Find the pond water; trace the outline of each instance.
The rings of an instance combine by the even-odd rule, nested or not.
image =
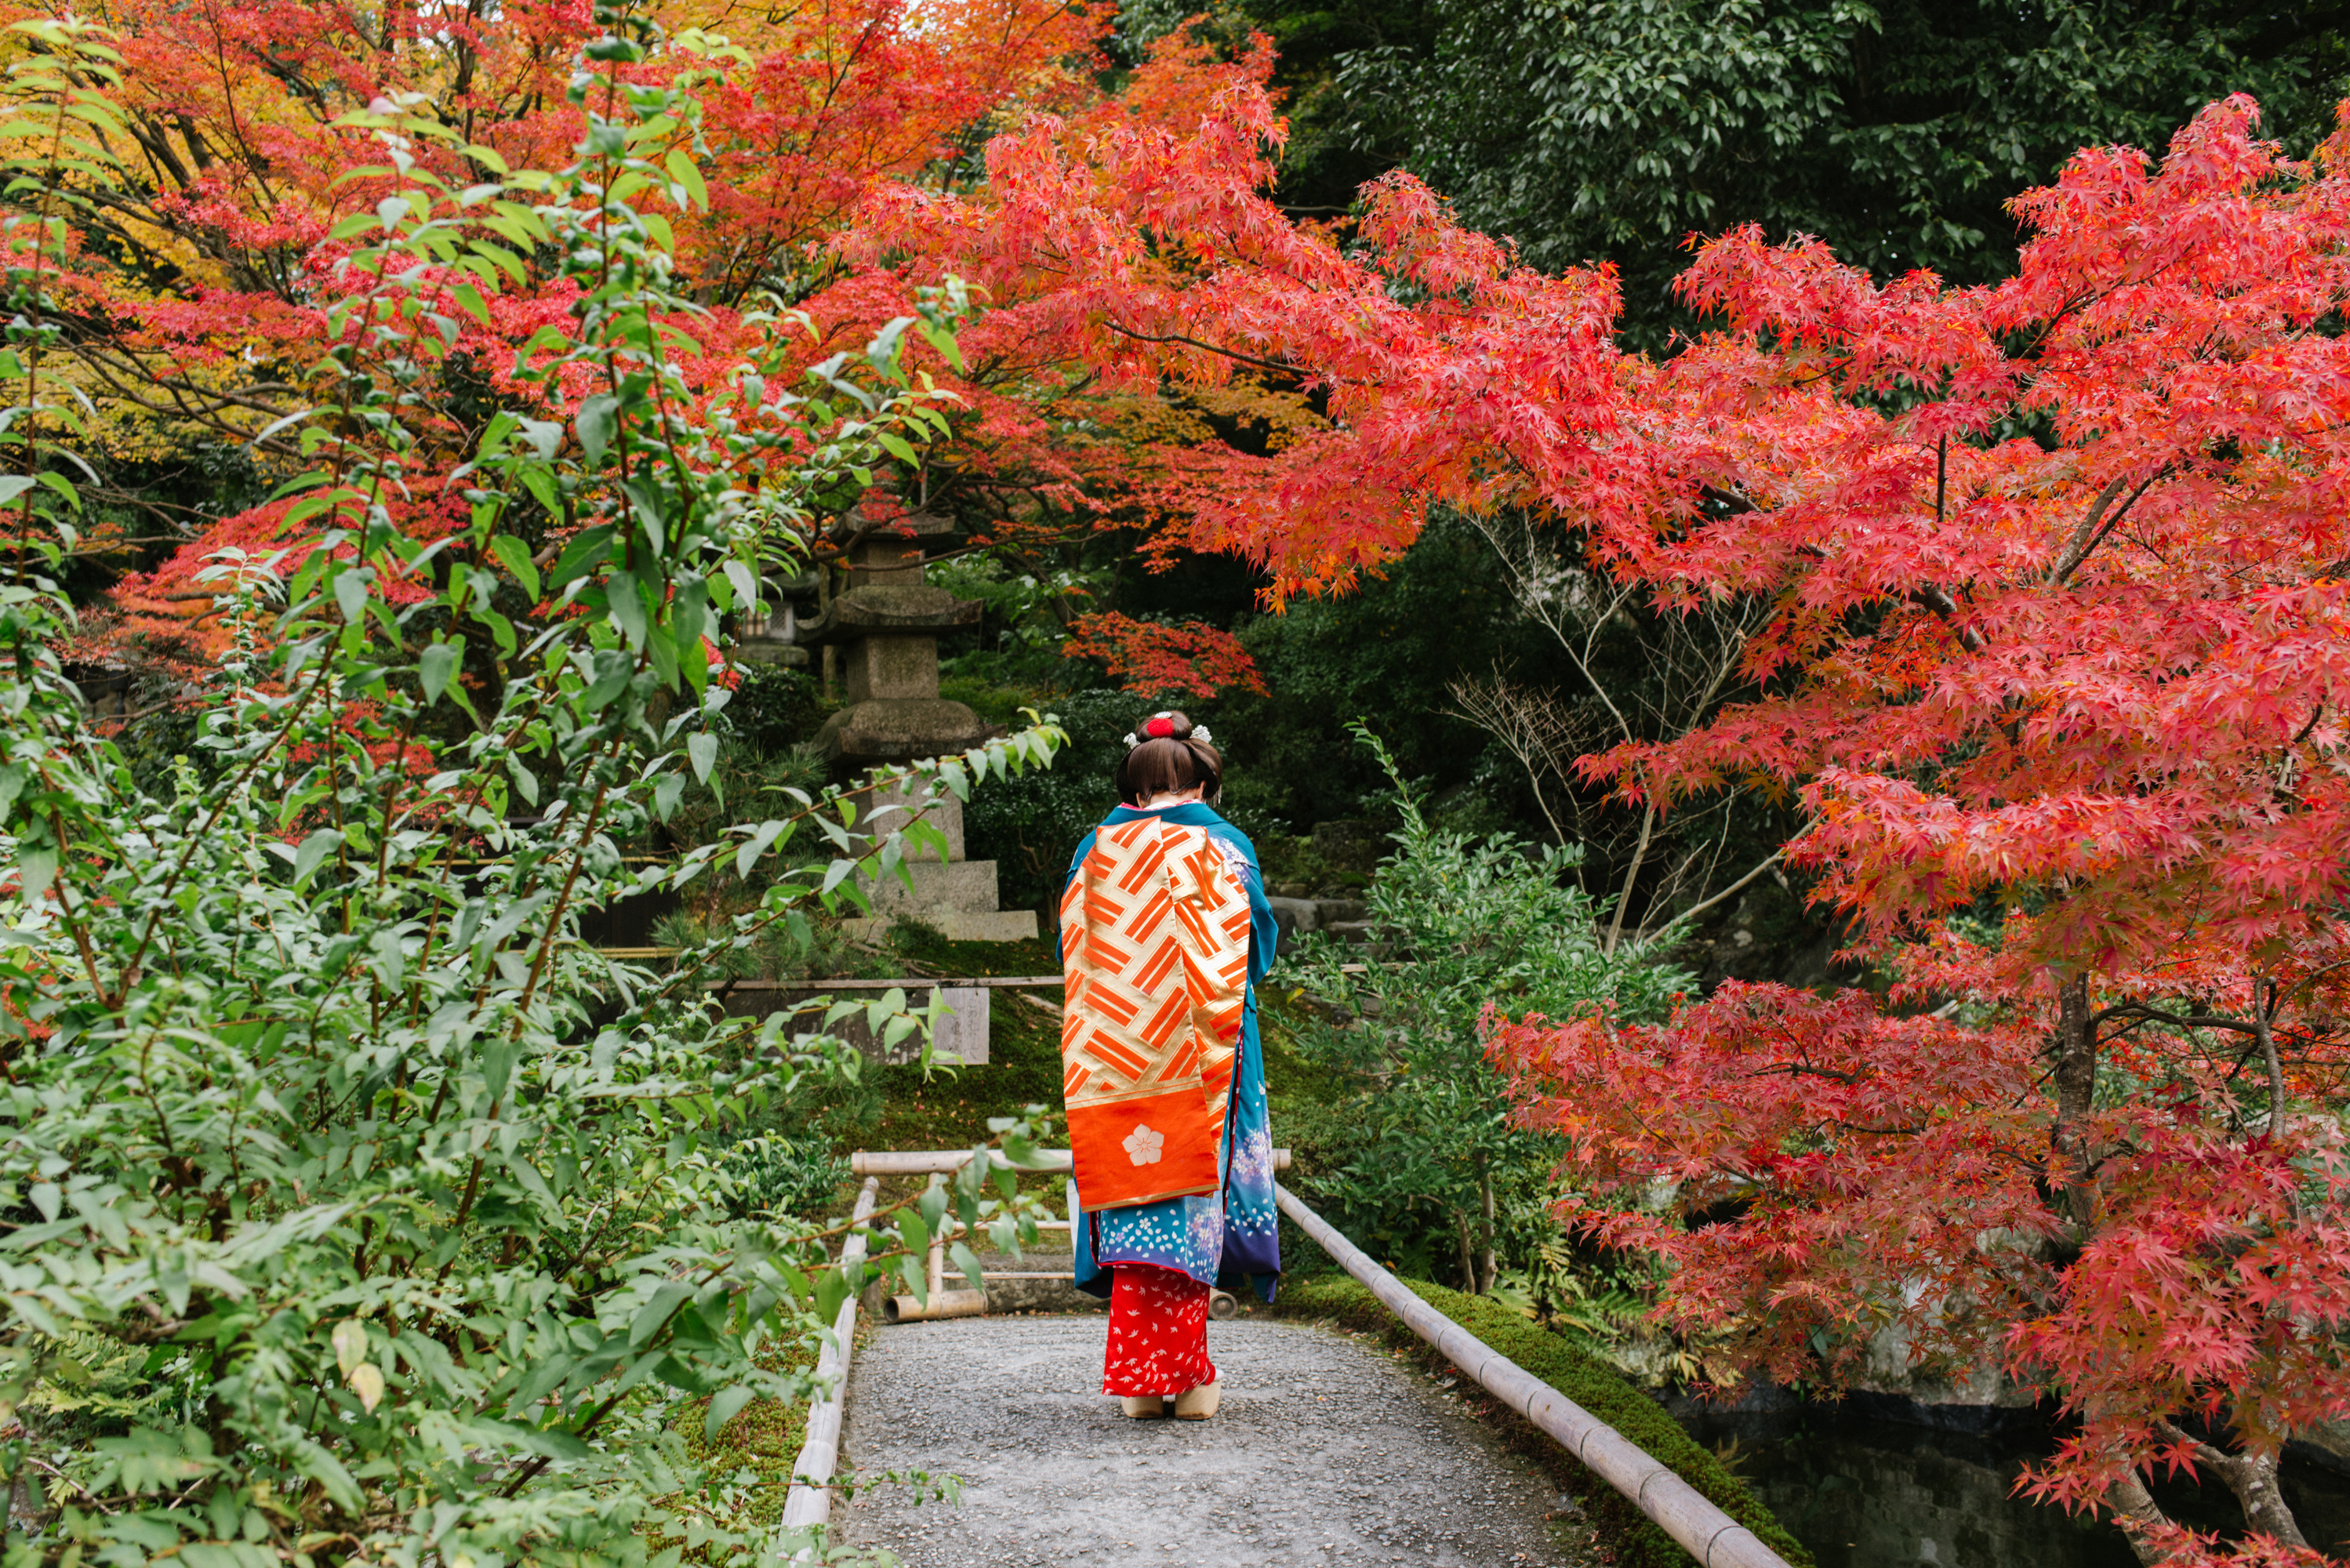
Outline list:
[[[2024,1466],[2052,1451],[2051,1433],[2035,1420],[1989,1435],[1947,1430],[1846,1406],[1762,1412],[1713,1411],[1678,1403],[1673,1412],[1686,1430],[1724,1457],[1825,1568],[1931,1563],[1944,1568],[2137,1568],[2118,1529],[2015,1497],[2011,1490]],[[2337,1556],[2350,1556],[2350,1478],[2288,1455],[2282,1486],[2308,1539]],[[2241,1515],[2224,1487],[2163,1483],[2152,1489],[2170,1516],[2197,1529],[2239,1532]]]

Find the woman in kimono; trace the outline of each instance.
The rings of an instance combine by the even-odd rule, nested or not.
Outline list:
[[[1171,711],[1150,715],[1131,735],[1117,777],[1122,803],[1076,848],[1060,907],[1066,996],[1062,1057],[1078,1205],[1073,1229],[1076,1287],[1110,1302],[1103,1388],[1133,1417],[1208,1418],[1217,1412],[1222,1389],[1204,1342],[1211,1289],[1253,1287],[1270,1303],[1279,1272],[1268,1107],[1257,1025],[1256,988],[1273,960],[1276,931],[1252,844],[1211,807],[1221,795],[1222,762],[1205,731]]]

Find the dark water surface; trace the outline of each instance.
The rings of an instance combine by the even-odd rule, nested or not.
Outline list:
[[[1718,1451],[1816,1558],[1820,1568],[1860,1568],[1864,1565],[1931,1563],[1946,1568],[2137,1568],[2118,1529],[2011,1495],[2025,1466],[2050,1454],[2054,1439],[2036,1423],[1990,1436],[1940,1429],[1839,1407],[1809,1407],[1783,1412],[1724,1412],[1679,1407],[1673,1412],[1691,1436]],[[2350,1478],[2288,1456],[2282,1477],[2284,1492],[2311,1543],[2350,1558]],[[2239,1533],[2242,1518],[2230,1493],[2215,1481],[2205,1487],[2159,1482],[2152,1490],[2170,1517],[2198,1529]]]

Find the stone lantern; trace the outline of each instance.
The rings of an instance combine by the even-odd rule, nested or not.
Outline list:
[[[954,537],[959,532],[951,519],[918,513],[850,545],[848,586],[816,619],[796,628],[800,644],[838,648],[847,705],[829,719],[815,739],[818,750],[844,779],[881,765],[967,751],[985,739],[989,729],[967,705],[941,698],[937,645],[939,636],[978,625],[982,607],[923,581],[925,545]],[[878,931],[896,914],[917,916],[955,940],[1010,940],[1034,938],[1039,933],[1035,910],[1000,911],[996,862],[965,859],[962,803],[951,796],[908,798],[901,791],[883,791],[866,806],[912,805],[947,838],[948,857],[909,857],[913,889],[892,876],[872,888],[876,919],[859,923]]]
[[[801,644],[801,627],[817,593],[816,578],[811,574],[770,576],[762,587],[765,613],[762,619],[741,628],[733,654],[743,663],[806,669],[810,663],[808,649]]]
[[[815,741],[820,752],[842,774],[968,749],[983,738],[985,728],[968,706],[939,697],[938,637],[978,625],[982,607],[924,582],[925,543],[953,537],[958,532],[951,520],[917,513],[886,532],[871,535],[849,546],[849,584],[816,622],[799,628],[802,644],[838,647],[847,705],[827,721]]]

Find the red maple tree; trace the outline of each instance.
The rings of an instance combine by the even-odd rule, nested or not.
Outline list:
[[[2249,103],[2214,105],[2156,160],[2097,150],[2016,205],[2033,234],[2013,279],[1966,291],[1918,274],[1878,284],[1814,245],[1737,232],[1703,247],[1684,288],[1721,327],[1661,363],[1619,352],[1611,274],[1534,275],[1405,176],[1376,182],[1349,227],[1295,223],[1266,195],[1284,129],[1266,88],[1269,55],[1220,61],[1179,34],[1114,97],[1077,79],[1098,22],[1017,0],[906,11],[875,1],[741,21],[733,53],[710,53],[710,140],[682,136],[679,246],[708,303],[689,330],[716,365],[746,331],[747,279],[790,286],[826,354],[952,275],[975,280],[993,306],[966,336],[952,435],[906,462],[909,486],[957,486],[1010,531],[1124,516],[1159,524],[1165,545],[1245,552],[1273,572],[1274,597],[1339,586],[1409,545],[1430,504],[1534,511],[1667,609],[1738,597],[1773,604],[1734,703],[1688,739],[1594,761],[1633,800],[1659,802],[1757,779],[1800,792],[1813,823],[1791,847],[1890,977],[1889,1002],[1731,987],[1660,1028],[1496,1019],[1492,1047],[1519,1075],[1526,1116],[1564,1131],[1601,1231],[1677,1260],[1668,1308],[1780,1376],[1848,1376],[1886,1326],[1954,1370],[1993,1362],[2073,1403],[2084,1426],[2036,1485],[2131,1517],[2142,1552],[2208,1552],[2155,1519],[2138,1478],[2170,1462],[2214,1469],[2287,1552],[2298,1535],[2274,1489],[2282,1438],[2350,1407],[2335,1350],[2350,1271],[2334,1122],[2350,940],[2336,915],[2350,862],[2344,739],[2350,349],[2336,327],[2350,300],[2350,132],[2300,167],[2256,138]],[[124,96],[149,187],[92,222],[59,288],[114,333],[83,362],[109,417],[167,422],[187,407],[270,455],[244,376],[321,332],[307,276],[336,260],[335,225],[381,197],[343,107],[413,101],[511,162],[560,159],[581,128],[563,88],[595,25],[580,5],[378,25],[332,7],[208,5],[138,13]],[[522,270],[484,324],[450,280],[443,419],[400,524],[422,531],[465,452],[466,409],[567,296]],[[980,105],[1009,104],[979,184],[931,176]],[[432,150],[453,182],[483,159]]]
[[[1707,244],[1681,286],[1723,328],[1631,380],[1621,502],[1580,511],[1595,556],[1672,604],[1752,594],[1779,608],[1746,652],[1750,693],[1679,743],[1621,747],[1588,764],[1634,798],[1663,802],[1756,778],[1795,787],[1811,824],[1788,847],[1891,981],[1887,1002],[1732,984],[1659,1027],[1617,1028],[1608,1019],[1493,1021],[1492,1050],[1514,1073],[1524,1117],[1565,1133],[1592,1231],[1675,1262],[1666,1310],[1781,1378],[1850,1379],[1888,1329],[1943,1368],[1996,1367],[2059,1398],[2082,1423],[2028,1487],[2039,1498],[2113,1507],[2148,1562],[2215,1550],[2163,1527],[2143,1479],[2175,1465],[2212,1471],[2238,1494],[2251,1529],[2293,1549],[2305,1544],[2275,1484],[2284,1439],[2350,1410],[2350,1242],[2339,1124],[2350,832],[2341,705],[2350,691],[2348,530],[2350,350],[2332,324],[2350,297],[2344,138],[2303,168],[2252,135],[2253,107],[2234,99],[2202,113],[2162,159],[2095,151],[2014,205],[2033,231],[2013,279],[1965,291],[1918,274],[1880,286],[1807,243],[1774,247],[1749,230]]]
[[[2173,1463],[2218,1473],[2281,1554],[2303,1550],[2274,1482],[2282,1439],[2350,1408],[2335,1337],[2350,1322],[2350,1238],[2335,1170],[2349,936],[2337,916],[2350,853],[2344,743],[2350,350],[2336,326],[2350,300],[2350,137],[2299,166],[2257,138],[2249,102],[2214,104],[2158,161],[2126,150],[2090,151],[2015,208],[2032,232],[2014,278],[1959,291],[1923,273],[1877,283],[1807,241],[1774,247],[1749,230],[1704,244],[1683,288],[1721,327],[1661,362],[1620,353],[1609,273],[1531,274],[1406,176],[1375,183],[1349,235],[1287,221],[1263,193],[1282,129],[1261,88],[1239,77],[1190,124],[1040,121],[991,146],[988,187],[893,212],[913,252],[987,281],[1026,334],[1139,383],[1305,395],[1278,442],[1190,452],[1170,501],[1193,546],[1247,552],[1274,574],[1274,597],[1330,589],[1409,545],[1430,504],[1534,512],[1667,611],[1742,597],[1773,606],[1727,708],[1685,740],[1594,758],[1592,774],[1659,805],[1747,782],[1798,792],[1811,824],[1790,847],[1889,981],[1884,1000],[1732,986],[1659,1029],[1617,1029],[1607,1019],[1493,1021],[1493,1052],[1518,1074],[1525,1116],[1565,1133],[1596,1228],[1677,1262],[1667,1310],[1783,1377],[1852,1378],[1889,1327],[1944,1372],[2004,1371],[2071,1404],[2083,1426],[2033,1484],[2042,1497],[2115,1507],[2147,1558],[2213,1552],[2158,1519],[2141,1481]]]
[[[1118,612],[1097,612],[1076,618],[1062,649],[1065,658],[1098,659],[1126,691],[1146,698],[1177,694],[1209,699],[1232,689],[1264,695],[1267,690],[1253,659],[1233,635],[1196,620],[1172,624],[1139,620]]]
[[[696,308],[668,325],[696,387],[756,341],[790,349],[775,371],[787,383],[920,308],[925,278],[845,242],[854,225],[883,206],[956,183],[973,127],[1063,112],[1131,117],[1182,113],[1188,78],[1217,67],[1198,54],[1175,57],[1114,97],[1096,78],[1110,10],[1030,0],[831,0],[775,11],[563,4],[363,10],[270,0],[134,4],[109,16],[120,79],[96,86],[130,136],[71,206],[71,264],[50,279],[81,327],[52,365],[99,412],[90,446],[133,472],[210,447],[246,447],[256,460],[249,505],[222,517],[191,514],[132,483],[91,493],[164,527],[114,526],[93,539],[177,530],[189,541],[158,567],[121,581],[84,637],[88,657],[129,654],[187,674],[209,665],[224,645],[201,572],[222,549],[288,550],[283,569],[296,567],[307,545],[280,525],[287,504],[260,499],[303,462],[275,421],[328,388],[300,384],[353,233],[398,186],[376,135],[388,116],[418,128],[411,155],[452,189],[569,161],[598,117],[630,118],[626,87],[694,74],[698,119],[673,130],[671,200],[648,202]],[[1191,424],[1150,420],[1147,398],[1105,394],[1055,348],[978,331],[958,359],[908,334],[906,358],[956,393],[930,443],[906,446],[883,488],[1016,531],[1105,523],[1160,447],[1195,437]],[[434,375],[415,388],[417,448],[390,521],[421,541],[441,537],[464,515],[463,469],[490,405],[565,423],[592,388],[529,381],[538,335],[570,320],[577,294],[507,213],[484,213],[508,249],[503,273],[476,278],[453,266],[430,309]],[[40,161],[48,141],[42,115],[17,116],[3,140],[19,160]],[[650,40],[643,59],[621,60],[598,51],[610,28]],[[820,556],[832,549],[813,529],[795,547]],[[0,26],[38,10],[0,5]],[[549,543],[569,525],[548,517]]]

